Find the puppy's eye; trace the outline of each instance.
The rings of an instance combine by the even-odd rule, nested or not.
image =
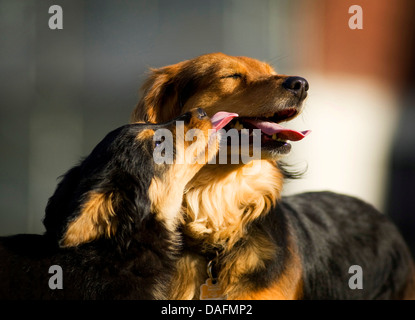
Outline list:
[[[158,147],[158,146],[165,141],[165,137],[163,136],[162,136],[158,139],[154,140],[154,147]]]
[[[224,78],[226,78],[239,79],[243,77],[244,76],[240,73],[236,73],[226,76],[222,77]]]

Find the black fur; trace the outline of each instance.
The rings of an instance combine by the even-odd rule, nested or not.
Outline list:
[[[44,222],[48,236],[55,237],[58,241],[66,230],[67,222],[77,217],[88,192],[95,191],[106,194],[113,192],[117,201],[114,201],[115,209],[122,228],[116,235],[115,241],[117,246],[127,247],[135,225],[140,225],[140,220],[150,213],[150,201],[146,195],[152,178],[155,174],[151,150],[152,141],[138,141],[136,137],[139,131],[147,127],[142,125],[126,125],[109,133],[94,149],[91,154],[78,166],[73,168],[66,173],[57,188],[54,194],[48,201]]]
[[[109,133],[81,163],[66,173],[47,205],[44,222],[47,232],[43,235],[18,235],[0,238],[0,299],[159,299],[165,297],[164,289],[173,273],[177,247],[176,236],[150,212],[150,202],[148,190],[152,178],[163,175],[169,165],[155,165],[152,157],[153,139],[138,140],[137,135],[142,129],[166,127],[176,122],[171,121],[165,125],[133,124],[124,126]],[[92,190],[103,194],[112,193],[114,210],[117,218],[117,230],[113,237],[104,237],[72,247],[61,247],[60,243],[69,223],[79,215],[87,193]],[[49,274],[49,268],[53,265],[61,266],[63,273],[63,289],[50,289],[48,283],[53,274]]]
[[[390,299],[415,298],[410,292],[414,279],[412,258],[409,250],[394,224],[384,215],[380,213],[372,206],[356,198],[329,192],[313,192],[284,197],[270,213],[251,225],[250,234],[261,233],[274,242],[279,248],[272,260],[266,261],[265,267],[245,276],[246,287],[252,290],[260,290],[272,284],[284,271],[290,254],[287,249],[290,234],[296,244],[301,262],[303,283],[301,299]],[[363,273],[363,289],[353,289],[349,288],[349,280],[353,274],[348,271],[352,265],[361,266]]]
[[[286,211],[297,237],[304,270],[304,299],[402,299],[408,286],[412,285],[413,278],[412,257],[403,239],[394,224],[384,215],[380,213],[371,205],[352,197],[327,192],[309,193],[287,198],[281,205],[282,210]],[[363,272],[363,289],[349,289],[348,281],[352,275],[347,272],[352,265],[359,265]]]

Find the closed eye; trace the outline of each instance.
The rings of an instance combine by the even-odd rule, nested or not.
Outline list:
[[[221,77],[223,78],[228,78],[239,79],[243,77],[244,76],[240,73],[236,73],[226,76]]]

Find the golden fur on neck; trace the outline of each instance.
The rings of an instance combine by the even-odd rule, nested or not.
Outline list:
[[[171,284],[169,298],[179,300],[198,299],[201,285],[207,278],[206,267],[207,261],[202,251],[220,250],[226,268],[220,272],[220,282],[228,299],[236,299],[243,291],[238,284],[239,276],[243,273],[262,266],[262,260],[269,259],[275,249],[273,245],[260,236],[253,237],[246,232],[250,223],[262,215],[267,214],[278,199],[282,190],[283,176],[275,162],[262,160],[256,160],[246,165],[205,165],[188,184],[185,190],[183,201],[184,221],[182,221],[183,231],[188,238],[186,245],[196,244],[195,252],[185,251],[177,264],[177,272]],[[246,240],[245,244],[235,251],[235,243],[242,238]]]
[[[183,244],[184,250],[176,266],[177,271],[172,283],[169,298],[174,299],[198,299],[200,286],[206,279],[206,259],[216,251],[220,252],[221,269],[218,276],[229,299],[239,297],[246,289],[239,283],[243,273],[264,267],[264,263],[270,259],[270,253],[276,250],[273,241],[263,241],[265,235],[259,234],[254,238],[249,230],[253,222],[268,214],[271,208],[280,199],[283,182],[283,174],[276,165],[278,154],[269,154],[265,153],[264,160],[255,160],[248,164],[206,164],[187,185],[183,196],[181,226],[184,238]],[[218,52],[157,69],[152,69],[147,80],[142,87],[142,96],[131,116],[132,121],[147,121],[156,123],[169,120],[182,113],[197,108],[203,108],[210,117],[221,111],[236,112],[240,117],[257,118],[270,117],[291,107],[296,109],[294,117],[301,112],[301,103],[293,100],[292,92],[285,89],[283,84],[289,76],[278,74],[266,63],[248,57],[233,57]]]
[[[262,160],[254,160],[252,165],[206,165],[187,185],[184,196],[184,233],[194,239],[207,244],[220,245],[222,249],[231,248],[244,235],[247,225],[263,214],[266,214],[279,198],[282,188],[283,176],[274,162]],[[257,166],[261,166],[259,171]]]

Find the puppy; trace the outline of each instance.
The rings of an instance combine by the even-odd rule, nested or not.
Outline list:
[[[171,281],[180,246],[180,236],[176,229],[184,189],[187,183],[194,175],[218,150],[217,131],[203,110],[199,109],[184,114],[172,121],[159,125],[141,123],[125,125],[109,133],[81,163],[67,172],[48,203],[44,220],[46,231],[44,235],[18,235],[0,238],[0,299],[166,299],[166,287]],[[165,147],[158,157],[164,155],[163,161],[156,161],[157,149],[164,143]],[[192,130],[197,133],[190,141],[186,135]],[[164,133],[159,135],[161,129]]]
[[[252,134],[255,129],[260,130],[261,156],[247,164],[240,162],[204,166],[186,186],[184,196],[182,229],[185,239],[185,251],[177,263],[177,274],[173,279],[169,297],[175,299],[192,299],[207,298],[203,288],[214,280],[218,297],[230,299],[405,299],[414,297],[412,258],[398,231],[390,221],[371,206],[357,199],[328,192],[301,194],[289,197],[281,197],[284,179],[292,176],[281,161],[282,156],[290,152],[291,142],[301,140],[310,132],[285,129],[280,123],[294,118],[300,114],[310,86],[304,78],[280,75],[270,65],[251,58],[230,56],[220,53],[204,55],[172,65],[152,70],[142,89],[142,96],[132,114],[132,121],[144,120],[154,122],[166,121],[192,108],[204,108],[209,116],[222,112],[238,113],[239,117],[230,122],[224,129],[238,129],[242,138],[242,128]],[[354,285],[353,270],[360,270],[355,276],[363,285]]]

